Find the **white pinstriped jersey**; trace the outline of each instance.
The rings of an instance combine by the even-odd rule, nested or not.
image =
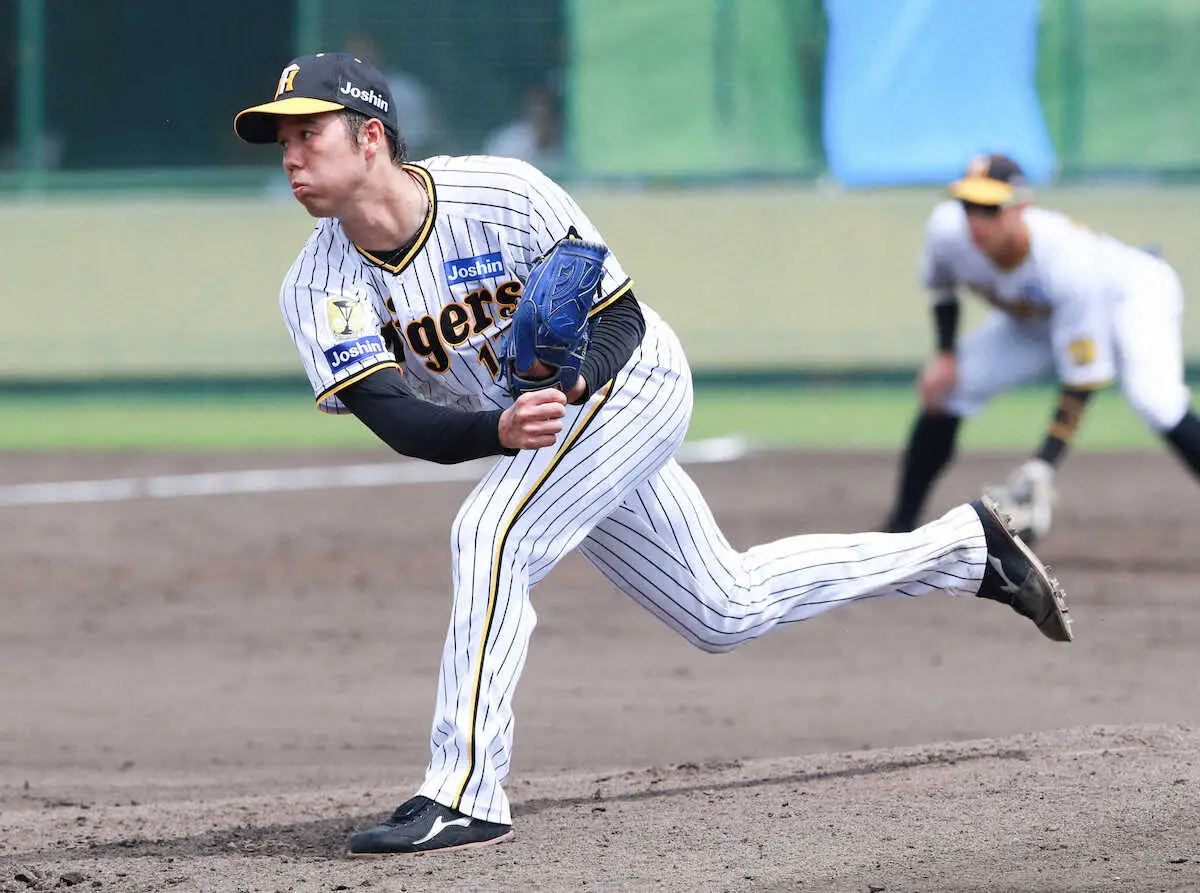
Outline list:
[[[321,218],[283,283],[280,298],[282,312],[323,412],[347,412],[336,392],[385,364],[400,365],[412,390],[435,403],[465,410],[500,409],[512,402],[497,379],[499,368],[494,341],[508,325],[533,261],[573,227],[585,240],[602,241],[599,232],[569,195],[535,168],[519,160],[485,156],[437,157],[405,167],[428,193],[430,211],[411,248],[392,266],[368,253],[373,246],[354,246],[337,219]],[[630,282],[612,252],[605,261],[601,292],[593,313],[630,290]]]
[[[1087,229],[1058,212],[1036,207],[1025,207],[1022,218],[1029,232],[1030,252],[1014,270],[1000,270],[973,244],[966,215],[959,201],[940,202],[928,220],[921,269],[921,283],[932,291],[935,302],[946,298],[962,285],[1017,319],[1048,318],[1055,365],[1059,380],[1067,385],[1090,386],[1110,381],[1116,373],[1113,323],[1114,309],[1122,299],[1149,281],[1159,282],[1169,268],[1162,260],[1107,235]]]

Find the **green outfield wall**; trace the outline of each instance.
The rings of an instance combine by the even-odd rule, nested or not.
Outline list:
[[[311,228],[311,222],[290,199],[192,197],[9,200],[0,204],[0,238],[5,262],[0,280],[0,379],[26,381],[93,378],[301,374],[277,308],[278,285]],[[637,294],[661,313],[681,335],[698,370],[833,370],[913,366],[928,352],[931,338],[924,295],[914,281],[924,219],[940,193],[936,190],[847,192],[766,183],[757,187],[675,190],[574,190],[635,280]],[[1064,190],[1043,194],[1042,202],[1130,242],[1160,244],[1193,298],[1200,293],[1200,219],[1196,213],[1200,187]],[[1200,313],[1185,315],[1185,347],[1190,360],[1200,360]],[[972,301],[968,322],[983,312]]]

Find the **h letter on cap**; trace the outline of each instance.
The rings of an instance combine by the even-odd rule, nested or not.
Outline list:
[[[297,64],[291,64],[284,69],[280,76],[275,97],[277,99],[284,93],[291,92],[294,88],[294,80],[300,69]]]
[[[989,157],[981,155],[973,158],[968,167],[966,174],[967,177],[987,177],[989,169]]]

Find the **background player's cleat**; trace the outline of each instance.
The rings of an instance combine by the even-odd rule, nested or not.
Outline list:
[[[416,796],[400,805],[389,819],[376,827],[353,834],[349,842],[350,855],[374,855],[416,853],[457,849],[497,842],[511,833],[511,825],[493,823],[470,817],[423,796]]]
[[[986,496],[970,504],[981,518],[987,546],[987,563],[978,596],[1007,604],[1020,614],[1032,620],[1043,634],[1054,641],[1071,641],[1073,637],[1064,591],[1045,566],[1011,528],[993,500]]]

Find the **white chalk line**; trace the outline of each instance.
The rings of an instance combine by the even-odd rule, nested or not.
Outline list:
[[[301,468],[240,471],[41,483],[0,486],[0,507],[126,501],[130,500],[254,493],[270,493],[322,489],[478,480],[488,465],[487,459],[446,466],[415,460],[401,462]],[[682,463],[695,464],[730,462],[745,456],[751,449],[747,443],[737,438],[719,438],[685,443],[675,457]]]

